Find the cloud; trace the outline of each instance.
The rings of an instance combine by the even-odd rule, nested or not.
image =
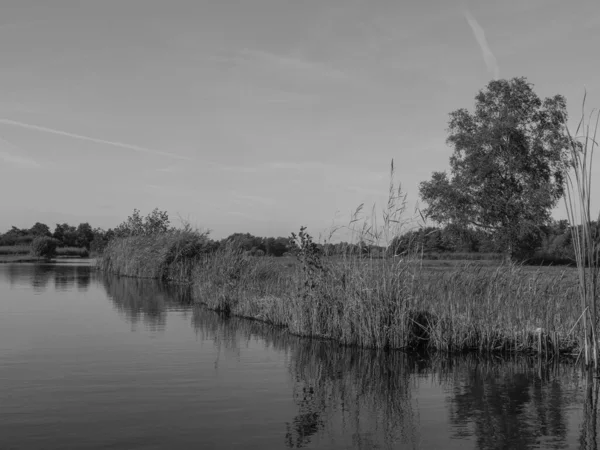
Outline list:
[[[11,152],[0,150],[0,159],[7,163],[15,165],[24,168],[38,168],[42,166],[39,163],[33,159],[29,157],[22,155],[15,154]],[[6,140],[0,137],[0,142],[2,142],[9,147],[15,150],[20,151],[18,147]]]
[[[244,202],[245,203],[249,202],[255,204],[261,204],[267,206],[271,206],[275,204],[275,200],[271,198],[261,196],[251,195],[246,195],[242,194],[234,193],[234,197]]]
[[[0,159],[6,162],[25,168],[37,168],[41,165],[33,159],[17,155],[14,155],[8,152],[0,151]]]
[[[351,81],[356,79],[348,73],[326,64],[313,61],[303,58],[295,56],[276,54],[264,50],[250,49],[245,49],[240,51],[235,59],[237,63],[256,64],[260,66],[266,66],[284,71],[291,72],[305,79],[308,77],[313,78],[324,79],[332,81]]]
[[[191,160],[191,158],[167,152],[155,150],[139,146],[120,142],[90,137],[51,128],[31,124],[5,119],[0,119],[0,124],[28,129],[81,140],[122,148],[146,154],[150,154],[184,160]]]
[[[482,52],[485,63],[489,71],[493,74],[493,78],[497,80],[499,77],[499,67],[496,59],[489,46],[483,29],[468,9],[465,8],[464,15],[472,30],[475,38]]]
[[[324,170],[328,168],[332,168],[333,166],[328,164],[312,161],[307,161],[305,162],[272,162],[267,165],[268,169],[291,170]]]
[[[260,219],[255,216],[250,215],[239,211],[227,211],[226,214],[228,215],[241,217],[255,221],[259,221],[262,219]]]

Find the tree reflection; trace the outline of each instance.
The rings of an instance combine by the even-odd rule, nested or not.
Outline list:
[[[89,266],[81,266],[77,265],[79,266],[75,266],[75,274],[78,292],[84,292],[88,291],[91,281],[93,267]]]
[[[118,311],[134,326],[141,322],[152,331],[162,331],[166,328],[167,310],[176,309],[183,304],[191,304],[191,299],[189,291],[186,287],[172,286],[152,280],[118,277],[107,275],[102,275],[102,282],[109,297]]]
[[[29,284],[36,293],[47,291],[50,280],[53,280],[55,291],[70,291],[77,284],[78,291],[83,292],[88,290],[91,282],[93,267],[89,265],[65,265],[42,263],[34,264],[7,264],[0,273],[6,277],[10,285],[21,284]]]
[[[76,280],[76,274],[74,266],[54,266],[52,269],[54,276],[54,286],[56,291],[70,291],[75,284]]]
[[[32,269],[31,282],[33,288],[35,292],[42,292],[46,290],[48,283],[53,276],[53,272],[54,268],[52,265],[39,264],[35,264]]]
[[[470,435],[467,424],[474,424],[474,434],[478,449],[519,448],[538,448],[543,439],[545,448],[565,448],[567,432],[567,408],[576,402],[563,391],[563,386],[569,383],[563,378],[564,371],[572,368],[555,364],[548,365],[538,360],[520,359],[500,363],[491,361],[479,361],[475,357],[463,361],[462,367],[452,368],[446,377],[451,380],[452,394],[449,400],[449,409],[450,421],[458,430],[454,437],[465,437]]]

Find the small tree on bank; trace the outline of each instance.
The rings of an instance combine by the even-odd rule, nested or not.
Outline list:
[[[42,257],[48,259],[50,259],[56,256],[56,251],[58,244],[58,240],[50,237],[44,236],[38,236],[33,240],[31,244],[30,251],[31,255],[38,257]]]
[[[424,214],[438,223],[450,223],[487,231],[493,235],[508,257],[525,257],[535,249],[540,225],[549,223],[551,210],[563,195],[568,156],[567,149],[570,141],[563,128],[567,116],[565,99],[559,95],[541,100],[534,92],[531,84],[522,78],[492,81],[475,97],[475,109],[472,113],[463,108],[450,113],[448,144],[454,148],[450,161],[450,172],[433,172],[431,180],[420,183],[420,196],[427,205]]]

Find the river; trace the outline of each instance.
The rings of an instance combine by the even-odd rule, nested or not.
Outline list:
[[[0,449],[268,449],[303,448],[326,449],[494,449],[573,448],[596,449],[598,381],[584,376],[574,366],[530,358],[488,359],[466,356],[455,358],[409,356],[401,352],[383,352],[345,348],[333,343],[299,338],[259,322],[224,317],[191,303],[187,290],[152,281],[121,278],[97,273],[92,266],[70,260],[54,264],[0,264]]]

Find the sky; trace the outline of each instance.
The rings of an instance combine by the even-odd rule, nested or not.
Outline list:
[[[115,227],[137,208],[144,216],[155,208],[168,211],[174,225],[185,219],[218,239],[238,231],[263,236],[287,236],[304,224],[316,236],[336,224],[348,223],[351,214],[360,204],[381,209],[387,200],[390,163],[394,159],[396,177],[407,197],[407,218],[414,217],[419,206],[418,186],[435,171],[446,170],[452,149],[446,145],[448,113],[459,108],[473,109],[475,94],[493,79],[526,76],[540,97],[565,95],[572,124],[579,118],[585,89],[588,107],[600,107],[598,43],[600,39],[600,4],[595,0],[413,0],[0,0],[0,233],[13,226],[29,227],[38,221],[49,224],[89,222],[93,227]],[[565,217],[561,203],[555,215]]]

